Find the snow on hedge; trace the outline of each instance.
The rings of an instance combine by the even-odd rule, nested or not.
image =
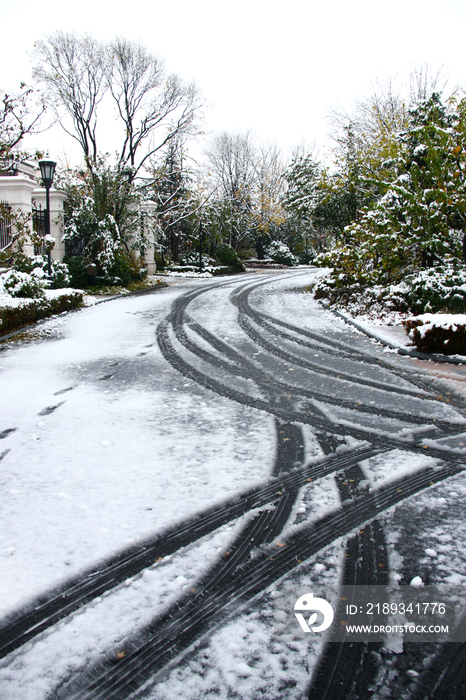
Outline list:
[[[454,332],[458,331],[458,326],[466,327],[466,314],[431,314],[427,313],[414,317],[411,321],[421,321],[422,325],[419,328],[419,332],[422,338],[424,338],[428,332],[435,328],[441,328],[445,330],[450,330]],[[411,336],[412,331],[410,331],[410,338]]]
[[[411,340],[421,352],[466,356],[466,314],[434,314],[426,313],[404,321],[403,324]]]

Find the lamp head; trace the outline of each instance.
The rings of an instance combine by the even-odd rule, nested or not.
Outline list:
[[[39,165],[41,173],[42,180],[46,189],[50,189],[52,185],[53,181],[56,164],[57,163],[47,158],[39,161]]]

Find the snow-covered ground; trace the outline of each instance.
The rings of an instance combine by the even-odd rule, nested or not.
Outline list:
[[[159,322],[166,318],[173,301],[185,291],[214,287],[208,294],[193,299],[188,312],[228,347],[235,348],[250,362],[264,367],[290,386],[301,370],[270,356],[266,363],[263,349],[252,344],[238,325],[236,306],[224,303],[234,289],[262,277],[260,273],[217,280],[171,280],[171,286],[149,295],[119,299],[45,322],[31,334],[35,342],[9,343],[0,352],[0,479],[4,496],[0,517],[0,618],[37,595],[114,553],[256,484],[262,484],[270,476],[275,460],[275,420],[270,414],[216,394],[175,371],[162,355],[154,335]],[[164,559],[105,594],[9,656],[0,666],[0,700],[45,700],[56,685],[149,622],[205,573],[227,549],[249,516],[223,526]],[[309,636],[304,642],[273,636],[274,605],[271,588],[261,598],[218,626],[184,662],[166,670],[155,688],[147,690],[146,700],[215,699],[298,698],[305,691],[323,639]],[[425,494],[382,516],[391,530],[392,570],[410,555],[403,537],[411,516],[429,508],[430,527],[419,535],[420,554],[411,574],[424,576],[432,561],[442,563],[433,579],[440,582],[453,572],[463,580],[466,570],[460,543],[445,540],[434,510],[452,502],[450,529],[454,530],[464,486],[461,474]],[[282,273],[252,294],[251,302],[256,310],[346,343],[347,327],[302,291],[312,273],[300,270]],[[292,587],[309,586],[316,592],[338,588],[345,538],[337,540],[298,566],[287,580]],[[339,508],[340,498],[333,476],[329,475],[302,488],[289,521],[294,529]],[[429,457],[394,449],[388,456],[376,456],[361,465],[373,488],[438,462]],[[323,454],[311,425],[303,425],[303,451],[306,462]],[[454,408],[430,402],[438,419],[463,422]],[[364,335],[348,333],[367,357],[374,351],[385,357]],[[399,406],[416,406],[420,398],[398,396]],[[411,387],[403,377],[393,375],[389,380],[396,388]],[[359,441],[339,435],[343,452]],[[237,377],[234,388],[244,392],[249,379]],[[453,546],[454,568],[448,571],[448,546]],[[315,373],[313,390],[328,379]],[[311,356],[312,362],[329,362],[318,353]],[[194,366],[203,367],[202,359],[191,357]],[[250,396],[262,395],[260,387],[249,391]],[[197,338],[199,346],[208,349],[207,341]],[[215,367],[211,376],[222,377]],[[327,412],[338,415],[339,407]]]
[[[2,390],[0,432],[14,430],[0,441],[2,491],[0,609],[2,613],[18,606],[23,600],[114,550],[139,539],[183,517],[264,479],[269,473],[274,448],[269,439],[271,419],[212,395],[179,375],[164,361],[155,342],[155,326],[177,292],[168,290],[151,295],[119,300],[48,322],[60,330],[62,338],[0,352],[0,379]]]

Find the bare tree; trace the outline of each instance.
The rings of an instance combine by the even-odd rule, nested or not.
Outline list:
[[[79,142],[87,165],[91,172],[98,163],[99,153],[97,139],[99,122],[98,108],[106,94],[110,94],[117,106],[117,111],[123,127],[123,139],[118,151],[117,167],[121,170],[129,167],[131,171],[130,180],[134,179],[149,159],[172,139],[193,130],[195,117],[202,103],[194,84],[184,84],[176,75],[167,75],[163,63],[139,44],[119,38],[107,45],[87,36],[81,37],[60,31],[36,43],[35,56],[38,62],[35,68],[35,76],[44,87],[47,100],[64,130]]]
[[[256,168],[256,150],[249,133],[243,134],[230,134],[224,132],[215,136],[207,152],[212,170],[222,189],[224,197],[236,202],[240,206],[245,206],[250,199],[257,175]]]
[[[256,160],[256,183],[258,191],[259,204],[262,217],[268,216],[267,212],[278,205],[285,186],[285,178],[284,180],[285,167],[283,163],[281,153],[276,144],[267,143],[258,145]]]
[[[228,243],[234,247],[238,247],[249,235],[251,227],[251,218],[255,186],[257,177],[256,160],[256,149],[249,133],[244,134],[231,134],[224,132],[214,136],[209,147],[206,152],[217,189],[218,194],[224,205],[224,212],[222,225],[223,235],[227,234]]]
[[[34,76],[44,87],[45,98],[63,129],[81,145],[87,166],[91,169],[97,163],[98,157],[97,132],[97,109],[104,96],[107,87],[106,78],[106,53],[104,47],[90,36],[78,37],[73,34],[58,31],[53,35],[36,42],[34,54],[39,63],[35,67]],[[71,119],[72,129],[66,117]]]
[[[153,159],[153,155],[173,140],[179,141],[180,136],[194,130],[195,117],[201,105],[197,89],[193,84],[185,84],[175,75],[167,75],[162,61],[150,53],[141,45],[118,37],[110,45],[111,62],[109,66],[108,83],[111,94],[116,103],[119,115],[125,125],[125,137],[119,156],[119,167],[131,166],[133,179],[147,161]],[[143,156],[138,156],[141,146],[146,140],[148,143]]]
[[[12,94],[4,93],[0,98],[0,163],[3,165],[6,159],[10,158],[14,152],[15,157],[23,158],[27,157],[27,153],[20,152],[18,149],[23,138],[29,134],[35,133],[39,125],[40,120],[45,110],[45,106],[41,105],[36,109],[31,103],[31,99],[33,91],[32,88],[28,88],[22,83],[20,87],[20,92]]]
[[[443,73],[443,68],[434,69],[427,63],[414,67],[409,76],[410,98],[411,105],[415,106],[431,97],[432,93],[436,92],[442,94],[446,88],[448,80]]]

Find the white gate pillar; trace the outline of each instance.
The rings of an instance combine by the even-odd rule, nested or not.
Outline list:
[[[144,262],[149,275],[154,275],[156,272],[155,255],[156,235],[154,226],[150,226],[146,220],[144,222],[144,232],[148,240],[148,247],[144,258]],[[144,201],[140,206],[141,212],[146,213],[150,215],[154,213],[157,207],[156,203],[152,201]]]
[[[19,210],[30,217],[29,226],[29,230],[32,231],[32,221],[31,217],[32,211],[31,195],[36,186],[36,182],[27,177],[19,176],[2,176],[0,179],[0,202],[6,202],[11,208],[12,212]],[[26,241],[24,252],[28,255],[34,255],[33,246],[29,238]]]

